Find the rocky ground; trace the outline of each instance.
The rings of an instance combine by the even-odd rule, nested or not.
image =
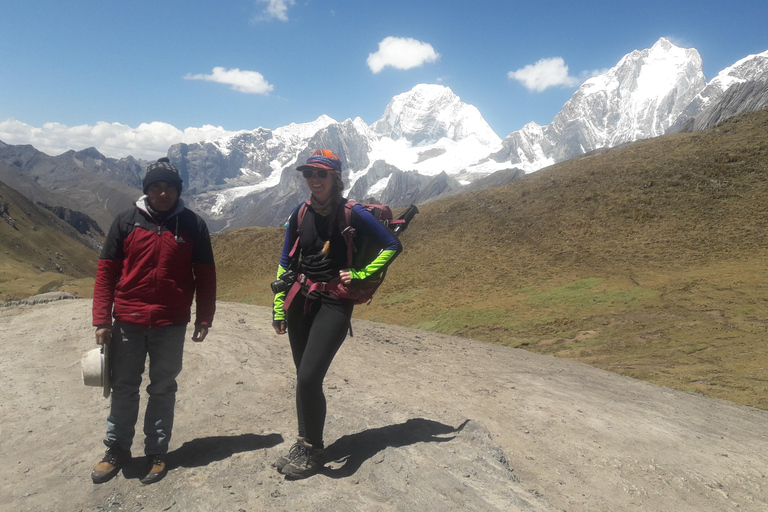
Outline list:
[[[276,510],[339,511],[675,511],[768,511],[768,413],[641,382],[571,362],[469,340],[355,320],[353,338],[346,340],[326,380],[329,413],[326,432],[329,462],[323,473],[302,481],[286,481],[269,466],[294,441],[293,374],[286,338],[274,335],[266,308],[220,302],[214,328],[204,343],[187,342],[167,477],[156,485],[142,486],[142,440],[138,436],[133,449],[134,461],[117,477],[101,486],[91,483],[90,470],[101,456],[108,402],[98,389],[81,384],[80,355],[94,346],[89,299],[0,307],[0,509],[4,511],[249,511]]]

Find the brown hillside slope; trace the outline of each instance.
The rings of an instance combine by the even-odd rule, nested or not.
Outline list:
[[[637,378],[768,409],[768,357],[764,348],[768,312],[765,264],[768,253],[764,240],[768,219],[768,110],[737,117],[706,131],[645,140],[618,149],[595,153],[533,173],[507,186],[462,195],[421,206],[421,212],[403,238],[405,248],[372,305],[357,307],[356,317],[484,340],[575,360]],[[281,230],[248,228],[216,236],[221,292],[226,299],[267,305],[280,247]]]
[[[0,305],[9,300],[25,299],[30,296],[54,290],[62,290],[86,297],[91,297],[98,252],[88,244],[88,240],[67,224],[48,211],[34,204],[20,193],[0,182]]]

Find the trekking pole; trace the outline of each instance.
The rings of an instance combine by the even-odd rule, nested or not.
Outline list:
[[[392,229],[395,236],[398,237],[408,226],[410,222],[417,213],[419,213],[417,206],[412,204],[406,210],[398,219],[404,221],[398,224]]]

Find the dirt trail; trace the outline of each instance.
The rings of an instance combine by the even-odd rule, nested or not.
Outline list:
[[[167,478],[151,487],[140,484],[142,461],[138,458],[115,479],[99,486],[90,483],[90,469],[100,457],[108,403],[97,389],[82,385],[79,363],[82,353],[94,346],[89,300],[70,300],[51,303],[0,308],[0,350],[0,511],[251,511],[274,510],[351,511],[649,511],[691,512],[732,510],[764,512],[768,507],[768,412],[655,386],[575,363],[475,341],[353,320],[354,337],[345,342],[326,381],[329,412],[325,438],[332,461],[323,473],[303,481],[287,482],[269,466],[293,441],[294,427],[292,367],[286,338],[276,336],[269,325],[269,309],[220,302],[214,327],[204,344],[187,343]],[[132,453],[142,455],[142,439],[138,435]]]

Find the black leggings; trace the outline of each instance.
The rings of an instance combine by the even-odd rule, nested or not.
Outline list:
[[[296,402],[298,423],[298,434],[314,447],[323,448],[323,434],[326,415],[326,402],[323,390],[323,382],[332,361],[347,335],[354,306],[351,301],[326,300],[322,297],[310,302],[305,313],[305,297],[298,293],[286,313],[286,321],[292,353],[297,372]]]

